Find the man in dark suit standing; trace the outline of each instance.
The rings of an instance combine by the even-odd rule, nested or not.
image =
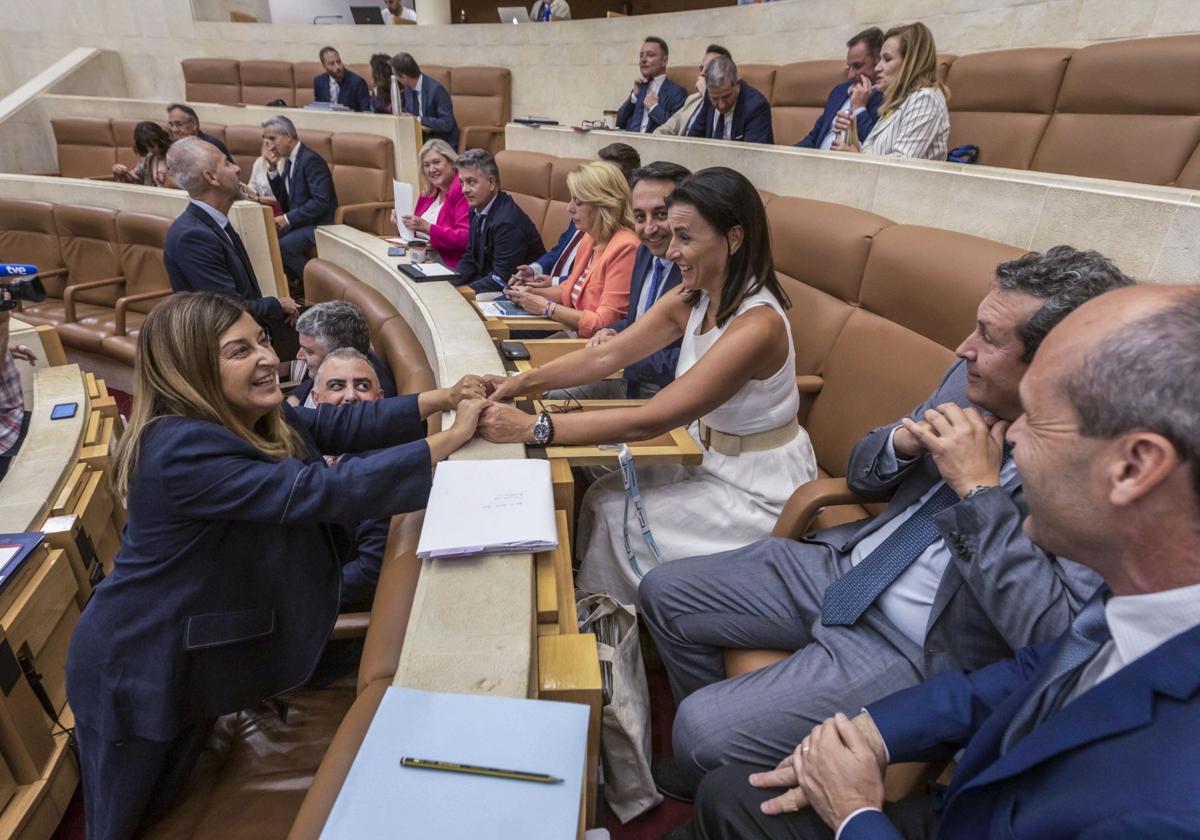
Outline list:
[[[675,765],[662,766],[663,792],[688,792],[688,782],[723,764],[775,762],[814,726],[838,711],[850,711],[943,670],[983,667],[1023,646],[1058,637],[1100,582],[1089,570],[1034,546],[1020,528],[1026,510],[1021,478],[1003,446],[1003,431],[1020,413],[1018,386],[1044,335],[1070,311],[1098,294],[1133,282],[1099,253],[1060,246],[999,264],[993,290],[979,303],[976,329],[958,346],[956,360],[930,399],[907,416],[870,432],[853,447],[846,475],[849,486],[864,502],[889,502],[885,512],[874,518],[824,530],[797,540],[769,538],[730,552],[666,563],[646,574],[639,591],[640,611],[656,641],[680,706],[674,721]],[[758,671],[725,680],[724,648],[788,649],[792,655]]]
[[[292,297],[263,297],[242,239],[230,224],[227,216],[233,204],[240,196],[239,168],[222,156],[219,150],[199,138],[189,137],[173,142],[167,154],[168,167],[177,184],[192,198],[187,208],[171,225],[164,246],[163,256],[173,292],[210,292],[227,295],[244,301],[253,315],[261,321],[294,323],[299,311]]]
[[[681,283],[681,271],[666,255],[672,236],[667,220],[667,201],[674,189],[691,173],[685,167],[670,162],[656,161],[634,171],[631,180],[631,201],[636,231],[642,243],[636,254],[630,286],[629,309],[625,318],[595,333],[588,346],[599,346],[618,334],[647,312],[658,300]],[[578,398],[648,398],[674,380],[681,342],[677,341],[670,346],[626,367],[622,378],[569,389]]]
[[[1200,802],[1196,774],[1200,743],[1200,397],[1191,383],[1200,349],[1200,296],[1194,288],[1145,286],[1113,292],[1081,307],[1050,333],[1021,384],[1022,415],[1008,431],[1030,504],[1025,530],[1046,552],[1074,557],[1100,575],[1107,584],[1082,610],[1062,637],[975,672],[952,671],[871,704],[852,721],[840,715],[818,726],[776,770],[750,776],[746,767],[730,766],[711,774],[700,788],[699,815],[706,838],[754,837],[777,838],[837,837],[850,840],[916,837],[985,837],[1192,838],[1200,836]],[[949,786],[884,805],[882,771],[888,762],[947,760],[964,748]],[[1013,598],[1029,598],[1029,590],[1013,590]]]
[[[470,233],[467,249],[456,269],[459,278],[454,285],[468,285],[477,292],[495,292],[503,289],[519,265],[528,264],[544,254],[545,249],[536,226],[509,195],[501,190],[499,170],[492,155],[483,149],[471,149],[460,155],[455,163],[463,193],[471,207]]]
[[[281,254],[290,287],[294,296],[302,295],[303,272],[315,243],[315,230],[318,225],[332,224],[337,198],[330,167],[321,156],[301,143],[295,126],[289,118],[275,115],[262,123],[264,144],[275,152],[277,159],[274,165],[268,164],[268,178],[272,191],[285,213],[273,218],[278,231]]]
[[[180,103],[172,103],[167,107],[168,128],[172,141],[176,141],[185,137],[196,137],[216,147],[229,162],[233,161],[224,143],[219,139],[200,130],[200,124],[197,114],[190,106]]]
[[[373,113],[373,108],[367,83],[362,77],[347,68],[342,61],[339,52],[331,46],[321,48],[319,59],[326,72],[315,77],[313,81],[314,101],[319,102],[336,103],[355,111]]]
[[[418,118],[427,139],[442,139],[458,150],[460,136],[458,124],[455,119],[451,97],[440,83],[422,73],[418,64],[410,53],[402,52],[394,55],[391,61],[393,70],[402,88],[401,105],[403,112]]]
[[[876,76],[875,68],[883,40],[883,32],[877,27],[871,27],[852,37],[847,43],[846,72],[847,80],[833,88],[828,98],[824,111],[809,133],[794,145],[804,148],[830,149],[840,130],[834,123],[839,115],[846,119],[854,116],[860,141],[865,140],[878,118],[878,111],[884,100],[883,92],[873,87]],[[866,91],[854,96],[856,87],[867,87]],[[855,99],[866,96],[866,102],[859,103]]]
[[[630,94],[617,112],[616,125],[618,129],[643,133],[651,133],[670,118],[686,101],[688,95],[682,87],[668,78],[666,74],[669,54],[667,44],[663,38],[651,36],[642,44],[639,55],[639,76],[635,80]]]
[[[774,140],[770,105],[765,96],[747,83],[739,79],[737,67],[733,60],[725,56],[717,56],[710,61],[704,73],[707,94],[686,136],[714,139],[772,144]]]

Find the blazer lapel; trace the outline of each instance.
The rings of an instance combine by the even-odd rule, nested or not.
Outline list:
[[[637,310],[646,274],[649,269],[650,262],[653,258],[646,246],[639,246],[635,256],[635,261],[631,279],[629,299],[629,308],[627,312],[627,319],[630,323],[637,316]]]
[[[965,780],[960,787],[952,784],[948,793],[951,800],[959,791],[991,784],[1012,777],[1067,751],[1154,723],[1154,695],[1160,694],[1183,700],[1195,695],[1200,688],[1200,627],[1195,627],[1169,640],[1085,693],[1047,719],[1003,756],[998,755],[1000,741],[1010,722],[1053,657],[1049,656],[1021,690],[1008,698],[989,718],[973,740],[981,741],[981,750],[968,749],[960,769]],[[974,764],[982,765],[977,772],[972,772]]]

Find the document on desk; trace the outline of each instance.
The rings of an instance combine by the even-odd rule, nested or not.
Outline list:
[[[369,840],[400,837],[475,840],[483,838],[534,840],[561,840],[577,836],[586,752],[588,708],[579,704],[475,695],[429,692],[397,687],[388,687],[322,831],[321,840]],[[399,766],[401,756],[545,774],[563,779],[563,783],[543,783]]]
[[[417,551],[422,559],[463,557],[486,553],[537,552],[557,547],[557,532],[549,461],[523,458],[519,460],[496,460],[446,461],[437,465]]]

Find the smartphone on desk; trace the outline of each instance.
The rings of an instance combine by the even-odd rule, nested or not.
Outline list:
[[[507,359],[515,361],[528,361],[530,358],[530,354],[524,342],[507,340],[500,342],[500,349],[502,353]]]
[[[398,247],[394,246],[388,248],[388,257],[401,257],[406,255],[407,251],[406,247]]]

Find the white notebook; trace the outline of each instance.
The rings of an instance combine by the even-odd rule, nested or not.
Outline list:
[[[583,782],[589,709],[580,704],[434,692],[388,687],[321,834],[321,840],[391,840],[395,838],[437,838],[441,840],[560,840],[576,837]],[[564,781],[550,784],[405,767],[398,763],[402,756],[551,775]]]
[[[557,547],[557,534],[550,466],[547,460],[522,459],[518,460],[474,460],[446,461],[437,466],[416,554],[422,558],[462,557],[487,553],[536,552]]]

